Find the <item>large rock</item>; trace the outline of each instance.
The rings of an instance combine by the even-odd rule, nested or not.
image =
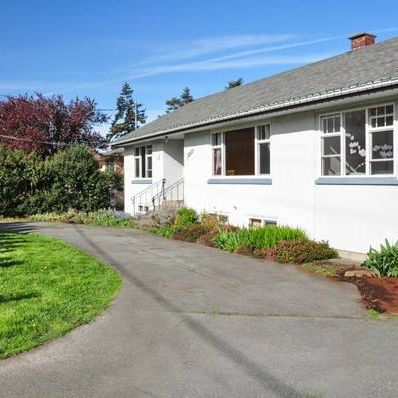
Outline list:
[[[349,270],[344,273],[344,276],[347,277],[354,277],[358,278],[367,277],[374,277],[375,275],[370,270],[364,269],[357,269],[353,270]]]

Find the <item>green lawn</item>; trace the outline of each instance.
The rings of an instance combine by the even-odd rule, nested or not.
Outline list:
[[[0,358],[5,358],[32,348],[61,335],[78,326],[88,322],[105,309],[121,287],[121,279],[118,273],[96,259],[56,239],[36,234],[0,233]]]

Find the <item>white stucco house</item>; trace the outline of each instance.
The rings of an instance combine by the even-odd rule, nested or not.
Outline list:
[[[302,227],[315,240],[325,240],[338,249],[363,253],[371,246],[378,246],[387,238],[391,241],[398,241],[398,37],[376,44],[374,35],[363,33],[351,37],[351,50],[343,54],[199,99],[152,122],[121,138],[112,147],[124,147],[125,165],[125,210],[130,213],[144,212],[167,201],[182,203],[199,211],[222,214],[234,225],[254,225],[272,223]]]

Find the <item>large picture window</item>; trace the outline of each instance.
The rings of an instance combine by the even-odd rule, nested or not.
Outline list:
[[[226,168],[226,176],[232,176],[236,175],[240,176],[249,175],[254,175],[254,169],[255,165],[254,162],[255,157],[254,152],[255,151],[254,144],[254,128],[248,128],[246,129],[242,129],[225,133],[225,146]]]
[[[321,117],[322,164],[321,171],[323,176],[360,175],[385,175],[394,173],[394,105],[386,105],[334,114]]]
[[[270,174],[270,124],[258,126],[224,132],[213,133],[211,136],[212,152],[212,175],[241,176],[246,176],[260,174]]]
[[[137,147],[134,148],[134,178],[152,178],[152,145]]]

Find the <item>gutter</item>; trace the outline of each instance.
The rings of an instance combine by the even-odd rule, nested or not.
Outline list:
[[[194,123],[179,126],[138,137],[134,137],[124,141],[120,141],[111,146],[112,148],[125,145],[129,143],[163,136],[167,134],[190,130],[200,127],[206,126],[225,121],[229,121],[272,112],[291,108],[293,109],[304,105],[328,101],[352,96],[356,94],[365,93],[369,91],[378,91],[395,88],[394,86],[398,87],[398,76],[390,79],[376,81],[372,82],[329,91],[322,93],[311,94],[307,96],[280,102],[276,102],[253,109],[229,115],[217,117]]]

